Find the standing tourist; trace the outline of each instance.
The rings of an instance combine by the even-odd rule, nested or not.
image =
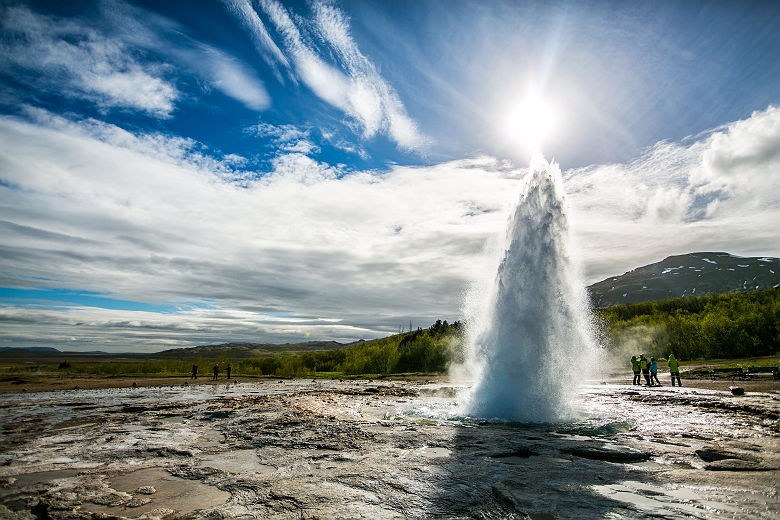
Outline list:
[[[641,371],[644,378],[648,386],[652,386],[649,375],[649,362],[645,355],[641,353],[639,362]]]
[[[675,377],[677,380],[677,382],[680,387],[682,386],[680,378],[679,367],[679,362],[675,357],[673,353],[670,353],[668,360],[668,364],[670,371],[672,386],[675,386]]]
[[[662,386],[657,376],[657,364],[656,360],[653,356],[650,361],[650,376],[651,386],[653,385]]]
[[[632,356],[631,361],[632,368],[633,374],[633,385],[641,385],[640,374],[640,369],[639,362],[636,356]]]

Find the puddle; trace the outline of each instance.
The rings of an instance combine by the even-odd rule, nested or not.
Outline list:
[[[187,420],[184,416],[178,415],[170,416],[164,417],[160,419],[160,423],[164,425],[169,424],[184,424]]]
[[[160,508],[164,508],[174,510],[181,514],[187,514],[200,509],[210,509],[222,505],[231,498],[231,494],[195,480],[188,480],[176,477],[159,468],[148,468],[127,473],[119,474],[109,478],[109,482],[112,489],[132,495],[136,498],[147,498],[151,500],[147,503],[138,507],[114,506],[101,505],[85,502],[81,508],[96,513],[136,517]],[[136,493],[142,486],[153,486],[156,491],[152,494]]]
[[[448,458],[451,454],[451,450],[446,448],[440,447],[426,447],[419,450],[418,451],[423,457],[431,459],[442,458]]]
[[[221,446],[225,441],[225,436],[221,433],[211,429],[199,432],[199,441],[197,446],[201,448],[215,448]]]
[[[654,516],[675,518],[681,515],[697,517],[706,511],[717,511],[735,514],[740,512],[739,508],[732,504],[726,504],[711,500],[702,501],[700,491],[694,488],[680,487],[676,489],[633,481],[626,481],[609,485],[593,486],[592,489],[603,496],[622,502],[631,504],[634,508]]]
[[[16,493],[21,489],[30,486],[34,486],[60,479],[76,477],[83,469],[64,469],[59,470],[36,472],[16,475],[14,483],[5,488],[0,488],[0,496]]]
[[[231,473],[245,474],[250,473],[265,475],[273,474],[277,468],[263,463],[254,450],[248,450],[238,450],[207,456],[201,459],[201,465]]]

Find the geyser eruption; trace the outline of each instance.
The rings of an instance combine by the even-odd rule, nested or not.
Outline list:
[[[567,249],[570,241],[564,204],[560,169],[540,157],[532,161],[531,172],[508,227],[506,243],[493,288],[485,307],[472,325],[469,343],[469,361],[476,370],[476,382],[465,402],[465,413],[471,416],[526,422],[555,422],[573,417],[572,398],[583,377],[592,367],[595,344],[585,292]]]

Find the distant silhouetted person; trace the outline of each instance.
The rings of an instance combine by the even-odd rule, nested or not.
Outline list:
[[[668,360],[668,365],[670,370],[671,380],[672,386],[675,386],[675,378],[676,378],[678,385],[682,386],[680,378],[679,366],[679,362],[675,357],[673,353],[670,353]]]
[[[640,367],[639,362],[636,356],[632,356],[631,361],[632,368],[633,374],[633,385],[641,385],[640,371]]]
[[[197,365],[193,365],[192,368],[192,374],[191,379],[197,379],[198,375],[198,369]]]
[[[641,353],[639,361],[641,371],[644,378],[648,386],[653,386],[650,380],[649,371],[649,362],[645,355]]]
[[[227,378],[229,380],[231,376],[231,370],[232,368],[230,363],[228,363],[226,368]]]
[[[662,386],[657,376],[657,362],[653,356],[650,361],[650,380],[652,385]]]
[[[218,380],[219,368],[218,364],[215,364],[213,368],[213,380]]]

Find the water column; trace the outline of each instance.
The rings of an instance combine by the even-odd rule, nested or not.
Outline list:
[[[468,360],[477,379],[464,404],[464,413],[473,417],[494,418],[526,422],[555,422],[573,417],[572,402],[578,386],[593,367],[595,348],[592,325],[584,288],[572,263],[569,250],[569,232],[562,190],[561,172],[558,166],[538,158],[533,161],[528,178],[508,227],[505,246],[493,287],[480,316],[471,321]]]

